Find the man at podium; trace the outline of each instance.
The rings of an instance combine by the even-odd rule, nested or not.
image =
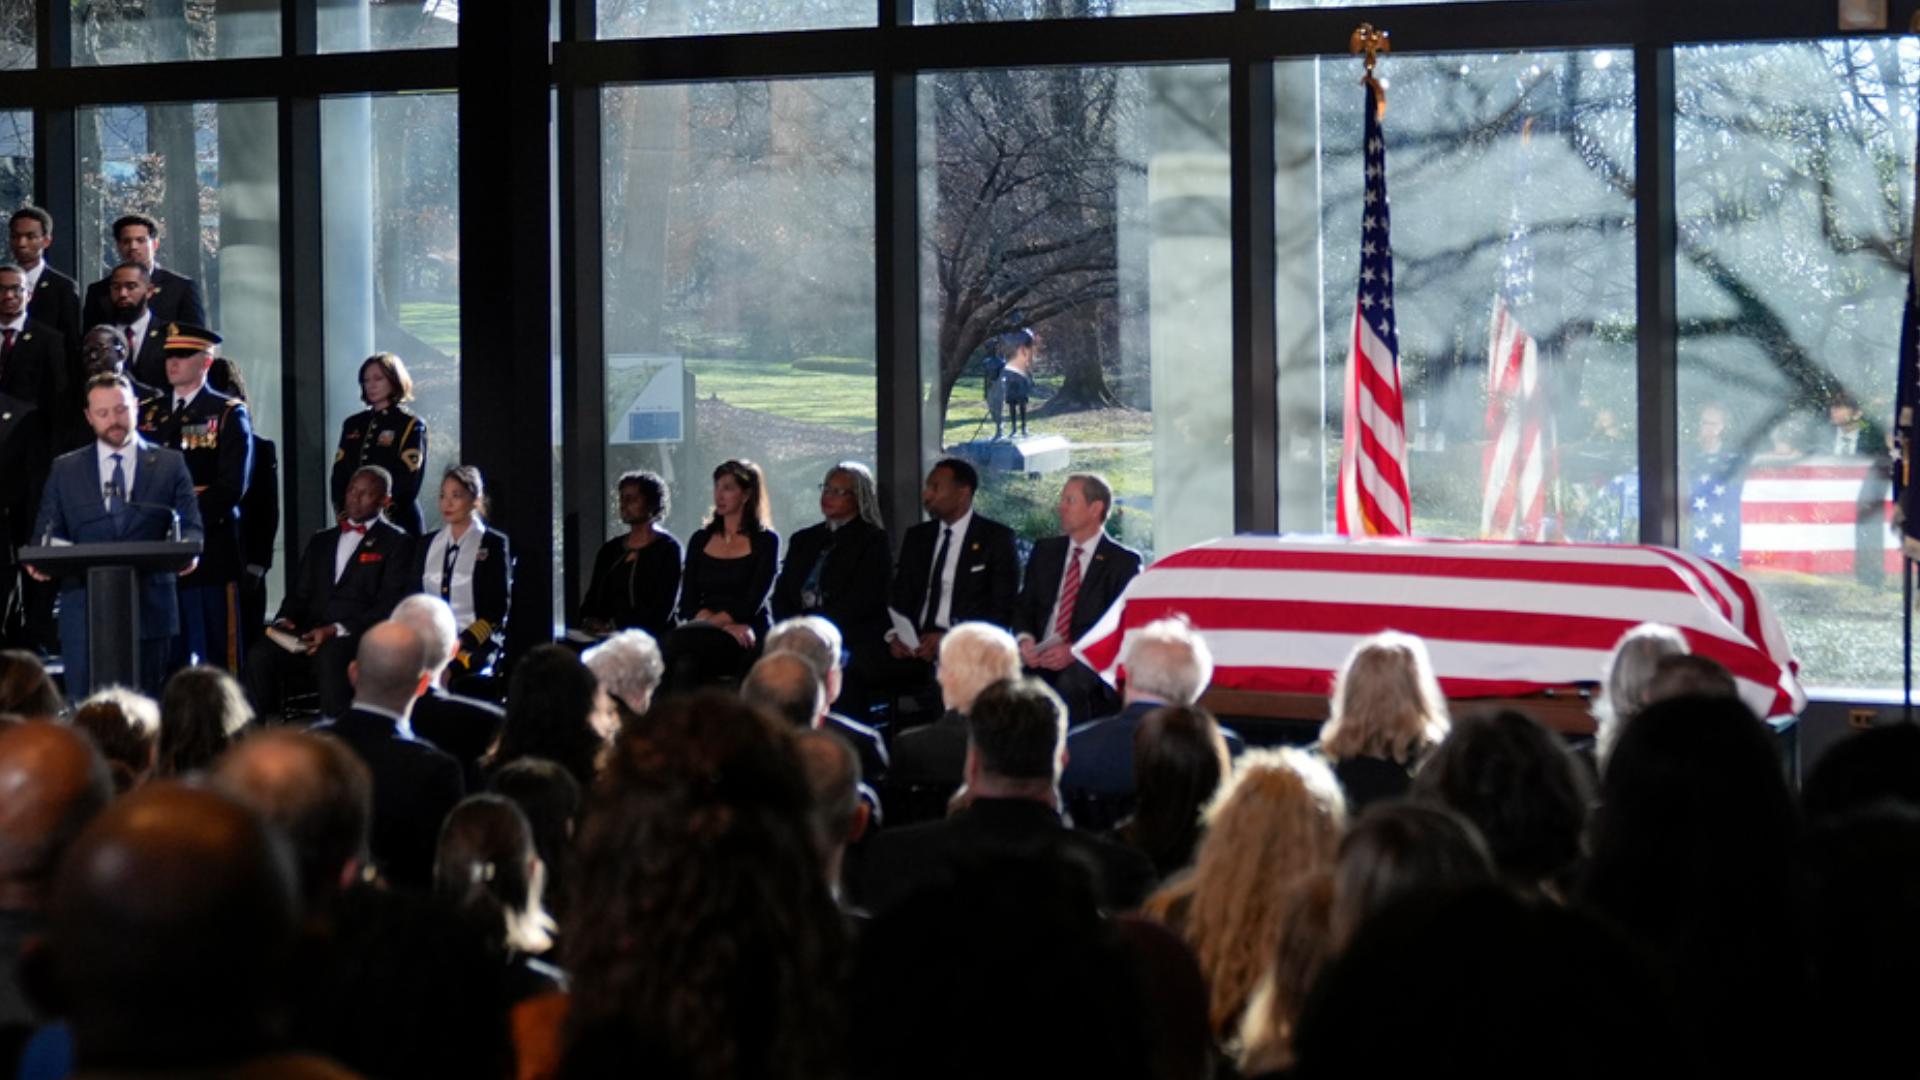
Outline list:
[[[204,532],[191,478],[181,453],[149,443],[137,437],[134,387],[125,375],[110,373],[93,376],[87,384],[86,417],[95,437],[91,445],[62,455],[53,461],[32,535],[34,542],[83,544],[165,540],[171,536],[177,514],[180,539],[204,540]],[[139,592],[139,672],[143,690],[157,697],[167,673],[164,668],[170,639],[178,630],[178,610],[174,572],[143,574]],[[59,630],[68,694],[76,700],[91,691],[85,577],[68,575],[63,581],[59,604]],[[50,576],[30,564],[27,571],[39,581]],[[191,572],[198,559],[179,572]]]

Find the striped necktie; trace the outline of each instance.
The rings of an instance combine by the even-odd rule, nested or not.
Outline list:
[[[1082,583],[1081,550],[1076,544],[1070,547],[1071,556],[1062,583],[1054,626],[1054,634],[1064,641],[1071,640],[1070,633],[1076,599]]]

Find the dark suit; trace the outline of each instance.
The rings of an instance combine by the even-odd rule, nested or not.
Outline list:
[[[403,729],[400,723],[386,716],[354,707],[335,720],[317,723],[312,730],[341,738],[367,765],[373,778],[373,811],[369,846],[375,862],[393,885],[421,891],[429,890],[440,828],[446,816],[465,794],[466,788],[458,761]]]
[[[43,263],[38,282],[28,305],[29,320],[46,324],[61,337],[67,352],[67,383],[72,386],[83,380],[79,357],[80,341],[86,328],[81,322],[81,306],[77,283],[48,264]]]
[[[943,820],[876,834],[864,863],[860,901],[877,915],[924,889],[945,887],[997,856],[1055,861],[1078,864],[1092,875],[1095,892],[1107,909],[1120,912],[1137,906],[1156,882],[1153,866],[1142,852],[1067,827],[1051,807],[1028,799],[975,799],[971,806]]]
[[[505,712],[500,706],[478,699],[449,693],[435,685],[415,701],[411,715],[411,724],[416,735],[460,761],[468,790],[479,790],[485,786],[479,763],[490,749],[504,726]]]
[[[1126,706],[1121,712],[1072,728],[1067,737],[1068,763],[1060,784],[1070,799],[1083,792],[1107,799],[1130,799],[1135,795],[1134,734],[1143,716],[1162,705],[1158,702],[1139,701]],[[1244,748],[1244,741],[1236,732],[1223,727],[1221,731],[1231,754],[1237,756]]]
[[[47,472],[49,456],[44,412],[30,402],[0,394],[0,537],[6,545],[6,554],[0,558],[0,612],[4,612],[4,622],[0,624],[0,641],[29,648],[35,643],[23,636],[21,613],[24,594],[13,550],[30,539],[33,517]]]
[[[0,348],[0,392],[34,403],[49,415],[67,392],[66,348],[58,332],[29,318],[16,336],[11,348]]]
[[[162,267],[155,267],[149,276],[154,290],[148,300],[148,306],[154,313],[153,321],[163,332],[167,323],[178,322],[201,326],[207,326],[204,306],[197,282]],[[82,313],[84,325],[88,327],[115,323],[115,315],[108,290],[109,278],[92,283],[87,287]]]
[[[107,509],[94,444],[63,455],[53,462],[31,537],[67,539],[75,544],[164,539],[173,525],[169,516],[155,506],[167,506],[179,514],[183,539],[204,540],[204,532],[186,461],[179,453],[136,438],[129,448],[136,461],[126,507],[115,514]],[[140,671],[142,688],[156,696],[163,680],[166,643],[179,628],[175,573],[163,571],[144,575],[138,597],[140,617]],[[90,692],[85,578],[76,576],[63,579],[60,599],[59,628],[69,696],[80,698]]]
[[[1077,641],[1095,625],[1142,567],[1140,554],[1102,534],[1085,566],[1069,625],[1068,643]],[[1057,535],[1036,542],[1027,563],[1023,587],[1015,605],[1013,633],[1031,637],[1036,643],[1044,642],[1055,633],[1048,621],[1059,596],[1066,567],[1069,538]],[[1119,705],[1118,695],[1090,669],[1077,661],[1061,671],[1032,671],[1054,688],[1068,705],[1070,722],[1077,723],[1114,711]]]
[[[877,784],[887,776],[890,764],[890,757],[884,738],[876,728],[836,713],[829,713],[821,722],[821,729],[836,734],[854,748],[859,757],[864,781]]]
[[[265,624],[266,590],[265,574],[274,564],[280,520],[280,486],[276,443],[261,437],[256,432],[253,437],[253,466],[246,492],[240,503],[242,556],[246,569],[241,581],[241,605],[243,636],[250,645]]]
[[[962,785],[969,734],[968,722],[964,714],[948,709],[936,721],[899,734],[893,742],[891,767],[884,789],[896,822],[904,823],[943,816],[948,798]]]
[[[333,578],[340,525],[316,532],[289,581],[288,591],[277,617],[291,622],[298,632],[338,623],[347,632],[329,640],[312,656],[323,715],[339,716],[352,700],[346,670],[357,649],[359,634],[388,617],[398,602],[417,588],[413,538],[383,518],[376,517],[359,542],[338,581]],[[272,646],[256,650],[247,662],[247,685],[257,711],[270,716],[279,712],[280,688],[290,666],[303,658]]]
[[[207,534],[206,548],[195,571],[181,580],[182,636],[176,647],[176,659],[184,660],[190,654],[203,663],[224,667],[236,675],[241,669],[243,643],[240,626],[238,586],[245,563],[242,552],[240,504],[251,478],[253,442],[250,414],[243,402],[203,386],[183,408],[174,409],[174,391],[170,388],[140,408],[140,431],[148,438],[182,452],[189,466]]]
[[[1012,529],[975,512],[964,535],[953,537],[961,550],[953,584],[950,618],[940,629],[946,629],[963,621],[979,620],[1005,627],[1012,626],[1014,604],[1019,587],[1019,567]],[[934,627],[938,612],[921,613],[927,605],[929,584],[943,523],[930,520],[910,527],[903,538],[889,601],[891,606],[926,629]]]
[[[795,532],[788,540],[785,561],[776,580],[770,602],[775,620],[810,614],[825,617],[838,628],[851,656],[843,674],[841,706],[866,716],[871,697],[870,685],[883,674],[887,653],[884,638],[890,624],[887,609],[892,563],[886,531],[856,516],[834,530],[825,521]]]

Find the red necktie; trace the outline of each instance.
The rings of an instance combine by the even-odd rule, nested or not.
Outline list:
[[[0,343],[0,371],[4,370],[5,365],[13,350],[15,338],[15,331],[10,328],[0,328],[0,333],[4,333],[4,341]]]
[[[130,368],[138,353],[135,330],[133,326],[129,325],[126,330],[127,354],[127,362]]]
[[[343,533],[350,533],[365,534],[368,530],[367,524],[358,524],[350,522],[343,522],[341,526]]]
[[[1070,632],[1077,595],[1082,582],[1081,550],[1077,545],[1070,548],[1071,556],[1061,587],[1053,633],[1064,641],[1071,641]]]

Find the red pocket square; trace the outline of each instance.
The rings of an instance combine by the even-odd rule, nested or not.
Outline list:
[[[356,560],[360,563],[374,563],[384,561],[384,556],[381,552],[361,552]]]

